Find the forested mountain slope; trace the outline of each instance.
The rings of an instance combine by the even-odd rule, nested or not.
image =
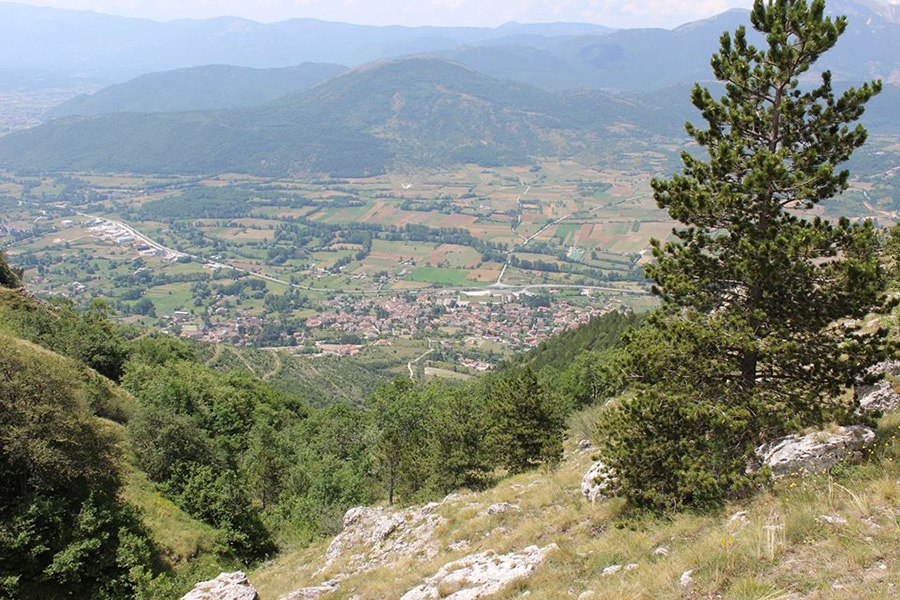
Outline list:
[[[320,63],[307,63],[291,67],[263,69],[225,65],[213,65],[146,74],[124,83],[111,86],[92,94],[79,95],[47,112],[45,116],[50,119],[76,115],[84,116],[124,112],[137,113],[171,112],[239,108],[261,104],[319,84],[343,72],[346,68],[340,65]]]

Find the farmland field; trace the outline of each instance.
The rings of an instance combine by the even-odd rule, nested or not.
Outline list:
[[[454,286],[460,286],[465,282],[468,276],[468,271],[463,269],[459,269],[428,267],[420,267],[413,270],[410,274],[410,280],[414,281],[441,284],[446,284]]]
[[[0,174],[0,243],[14,264],[24,267],[27,284],[38,294],[66,296],[82,306],[103,297],[121,317],[217,341],[315,351],[317,341],[326,341],[340,347],[406,340],[439,339],[475,356],[530,344],[587,315],[622,307],[640,308],[652,305],[643,276],[651,238],[667,240],[674,225],[654,203],[648,181],[667,165],[653,152],[628,156],[633,169],[602,169],[567,160],[545,161],[533,166],[490,169],[468,164],[457,169],[396,173],[356,180],[269,179],[227,174],[202,179],[73,173],[62,176]],[[839,203],[852,217],[873,216],[883,225],[898,220],[880,183],[855,182]],[[387,345],[378,350],[398,361]],[[392,363],[401,374],[407,365]],[[541,301],[523,301],[538,294]]]

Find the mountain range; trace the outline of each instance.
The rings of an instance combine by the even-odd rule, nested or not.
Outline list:
[[[44,125],[0,138],[0,166],[15,169],[125,171],[149,173],[203,173],[235,171],[274,176],[323,173],[335,176],[364,176],[381,173],[397,165],[439,167],[468,162],[484,165],[528,164],[537,157],[591,155],[613,141],[633,142],[681,136],[683,121],[699,119],[689,100],[688,83],[648,92],[614,95],[594,89],[552,93],[528,85],[495,79],[458,63],[432,58],[409,58],[360,66],[311,88],[256,107],[227,110],[156,113],[123,113],[58,119]],[[871,102],[864,122],[878,132],[900,131],[900,120],[894,108],[900,104],[900,87],[890,86]]]
[[[616,30],[599,25],[572,23],[526,24],[510,23],[494,28],[462,27],[381,27],[298,19],[266,24],[233,17],[163,22],[0,2],[0,87],[4,72],[30,73],[37,85],[51,75],[100,79],[116,83],[152,72],[215,64],[262,68],[288,67],[311,61],[354,66],[377,60],[426,53],[456,61],[496,77],[511,79],[552,90],[592,87],[613,90],[648,89],[708,77],[708,60],[721,32],[747,22],[747,11],[734,10],[671,30],[657,29]],[[829,12],[849,15],[850,28],[826,63],[839,79],[857,80],[874,76],[900,83],[900,7],[877,0],[835,0],[828,3]]]
[[[345,71],[347,67],[325,63],[305,63],[291,67],[260,69],[227,65],[213,65],[186,68],[146,74],[124,83],[112,85],[92,94],[79,95],[48,111],[45,117],[56,118],[73,115],[95,115],[123,112],[169,112],[247,107],[267,102],[317,85]]]
[[[269,175],[312,173],[353,176],[381,173],[396,165],[445,166],[469,161],[483,165],[526,164],[538,157],[595,154],[610,142],[681,136],[684,121],[699,119],[688,98],[692,82],[712,79],[708,62],[721,34],[748,22],[746,11],[734,10],[672,30],[642,29],[616,31],[581,24],[507,25],[495,29],[374,27],[296,20],[268,26],[232,19],[162,23],[0,3],[0,33],[18,19],[24,30],[44,31],[68,25],[69,31],[30,59],[39,61],[76,47],[68,57],[97,69],[95,51],[104,44],[125,44],[108,58],[104,68],[116,70],[134,55],[162,64],[172,55],[184,62],[211,59],[263,64],[302,57],[335,61],[263,68],[219,64],[151,73],[66,102],[47,114],[58,118],[42,126],[0,138],[0,166],[15,169],[199,173],[238,171]],[[829,5],[831,10],[851,15],[848,30],[825,62],[841,86],[872,77],[883,77],[889,85],[870,105],[864,123],[875,132],[900,131],[900,88],[889,83],[900,80],[900,27],[894,7],[877,2],[843,0]],[[9,56],[28,37],[19,34],[0,53],[0,62],[23,68]],[[348,67],[362,58],[412,50],[412,55]],[[286,53],[276,32],[292,31],[296,42]],[[169,37],[163,53],[148,52],[155,42],[164,30]],[[190,48],[177,51],[184,30],[197,36]]]
[[[457,27],[381,27],[330,22],[311,19],[295,19],[268,24],[232,17],[193,20],[183,19],[163,23],[146,19],[125,18],[84,11],[61,10],[0,1],[0,67],[76,74],[119,81],[150,72],[211,64],[224,64],[262,68],[285,67],[307,62],[328,62],[354,66],[383,58],[437,50],[519,36],[554,37],[604,33],[612,30],[603,26],[577,23],[527,24],[510,23],[496,28]]]

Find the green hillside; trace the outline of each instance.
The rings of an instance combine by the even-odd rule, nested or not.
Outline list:
[[[323,600],[399,598],[450,563],[485,553],[498,564],[506,553],[517,553],[530,546],[558,545],[537,568],[490,597],[498,600],[579,598],[596,600],[635,599],[674,600],[718,598],[728,600],[888,600],[895,598],[900,572],[900,536],[894,516],[900,507],[898,415],[885,419],[878,431],[877,449],[865,464],[810,478],[788,478],[754,499],[729,504],[714,512],[634,517],[618,499],[590,503],[580,494],[581,479],[592,463],[591,452],[579,452],[572,443],[561,466],[553,472],[527,472],[486,491],[451,497],[435,508],[412,507],[412,511],[384,509],[384,522],[403,522],[377,546],[360,543],[329,552],[331,539],[287,553],[248,574],[263,600],[275,600],[297,590],[346,576],[335,591],[322,595]],[[403,542],[414,538],[435,553],[405,553]],[[448,595],[473,583],[449,580],[442,589]],[[434,528],[417,524],[429,518],[440,519]]]
[[[52,119],[75,115],[87,116],[122,112],[139,113],[174,112],[196,110],[209,110],[246,107],[264,103],[313,86],[332,78],[346,69],[342,66],[322,63],[305,63],[294,67],[263,69],[225,65],[212,65],[146,74],[124,83],[111,86],[91,94],[80,95],[48,111],[45,116]]]
[[[433,59],[408,59],[367,65],[339,76],[317,87],[253,109],[163,114],[124,114],[60,119],[31,130],[0,138],[0,165],[15,169],[124,171],[147,173],[207,173],[232,171],[273,175],[323,172],[338,176],[358,176],[380,173],[396,163],[435,166],[472,162],[485,165],[526,164],[535,156],[567,155],[595,147],[604,139],[621,139],[626,133],[613,126],[630,122],[629,135],[648,135],[639,122],[641,104],[622,100],[597,92],[590,95],[556,95],[523,85],[496,80],[455,63]]]
[[[439,497],[461,487],[483,488],[503,476],[557,460],[561,450],[562,410],[529,370],[476,381],[462,389],[440,382],[425,385],[401,378],[372,391],[366,371],[336,362],[316,366],[268,352],[203,347],[177,338],[119,327],[108,320],[106,304],[97,301],[83,314],[64,301],[45,302],[6,286],[0,288],[0,356],[3,429],[0,433],[0,470],[18,492],[0,502],[0,581],[4,597],[22,599],[34,597],[63,598],[71,589],[84,598],[172,598],[183,594],[192,582],[224,569],[256,564],[285,548],[305,545],[339,530],[341,516],[351,506]],[[18,284],[13,270],[4,268],[5,283]],[[310,398],[328,406],[313,408],[303,401]],[[90,518],[94,510],[103,512],[99,524]],[[65,586],[77,574],[78,586]]]
[[[634,143],[683,137],[683,122],[697,115],[684,85],[620,97],[594,90],[552,93],[522,84],[494,79],[457,63],[431,58],[411,58],[369,64],[339,75],[322,84],[257,107],[229,110],[164,113],[127,113],[58,119],[42,126],[0,138],[0,167],[20,170],[128,172],[165,174],[238,172],[272,176],[325,173],[333,176],[360,177],[383,173],[398,166],[443,167],[470,162],[487,166],[530,164],[537,157],[595,155],[605,150],[611,141]],[[874,134],[900,132],[900,119],[892,108],[900,96],[898,86],[887,86],[883,94],[874,99],[865,119]]]
[[[332,404],[344,403],[358,407],[363,406],[365,399],[381,384],[389,380],[384,370],[366,365],[362,361],[339,357],[320,357],[312,359],[282,351],[269,351],[246,347],[223,346],[212,349],[204,348],[203,354],[210,355],[205,364],[218,371],[240,371],[263,379],[273,388],[290,394],[313,406],[322,408]]]

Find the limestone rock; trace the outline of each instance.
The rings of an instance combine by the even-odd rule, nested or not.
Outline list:
[[[891,381],[884,379],[878,381],[873,385],[857,385],[854,391],[859,404],[857,413],[884,412],[890,411],[900,408],[900,395],[894,389]],[[884,375],[900,377],[900,360],[887,360],[872,366],[866,372],[870,375]]]
[[[241,571],[230,573],[222,573],[213,580],[197,583],[192,590],[182,597],[182,600],[259,600],[257,590],[251,585],[246,575]]]
[[[614,574],[618,572],[622,569],[622,565],[615,564],[607,567],[602,571],[601,576],[608,576]]]
[[[618,488],[618,479],[616,475],[615,470],[607,466],[602,460],[598,460],[591,467],[582,479],[581,488],[582,493],[592,504],[598,500],[604,500],[615,494]]]
[[[520,512],[521,508],[515,505],[505,502],[500,502],[502,503],[497,503],[490,506],[483,512],[483,514],[490,515],[495,515],[502,514],[510,512]]]
[[[439,548],[433,538],[434,528],[445,520],[434,511],[440,504],[432,503],[420,508],[409,508],[395,511],[389,508],[355,507],[345,513],[342,531],[332,541],[326,553],[326,567],[341,557],[348,560],[347,567],[357,571],[371,568],[394,561],[404,556],[414,556],[426,559],[435,555]]]
[[[884,412],[900,408],[900,395],[894,390],[891,379],[900,378],[900,360],[887,360],[869,367],[866,372],[869,376],[875,376],[888,377],[879,380],[871,385],[860,382],[854,389],[855,396],[859,403],[857,413],[865,413],[877,411]]]
[[[471,555],[444,565],[438,572],[423,583],[402,596],[401,600],[473,600],[497,593],[513,581],[529,576],[543,561],[548,553],[557,548],[555,543],[542,548],[531,545],[520,552],[501,555],[489,551]]]
[[[349,509],[344,515],[342,531],[333,539],[326,552],[326,562],[314,575],[319,576],[339,560],[342,573],[332,574],[329,581],[296,590],[285,596],[280,600],[305,600],[318,598],[336,590],[341,582],[350,574],[368,570],[409,557],[425,560],[433,558],[439,551],[439,544],[434,539],[434,529],[445,521],[435,510],[444,503],[459,500],[460,495],[450,495],[441,503],[434,502],[421,507],[398,510],[382,507],[357,507]]]
[[[744,528],[749,522],[747,515],[749,514],[747,510],[742,510],[733,514],[726,522],[726,527],[735,532]]]
[[[875,434],[871,429],[861,426],[837,427],[834,431],[821,431],[803,435],[791,435],[756,448],[756,454],[762,465],[768,465],[771,469],[774,477],[778,478],[793,474],[822,472],[832,467],[842,460],[854,461],[862,458],[863,452],[874,440]]]
[[[318,586],[308,587],[299,589],[281,598],[280,600],[314,600],[324,595],[335,591],[338,587],[338,582],[331,581]]]

